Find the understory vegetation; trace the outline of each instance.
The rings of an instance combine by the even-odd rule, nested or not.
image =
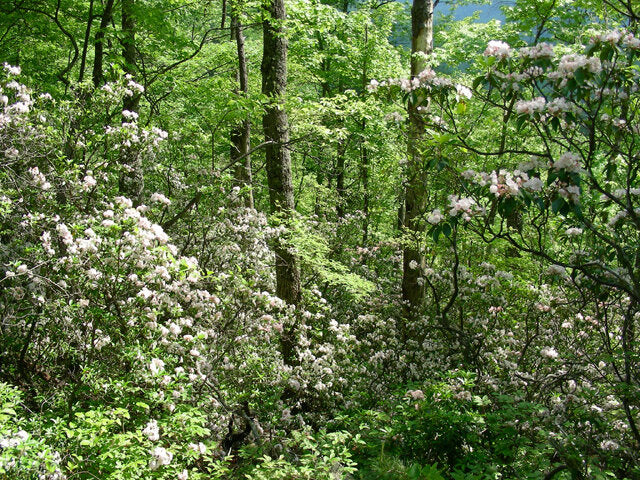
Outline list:
[[[476,17],[459,19],[451,13],[464,2],[415,0],[412,6],[390,1],[248,0],[5,0],[0,3],[0,479],[354,480],[571,479],[640,479],[640,6],[629,0],[517,0],[502,7],[500,17],[483,24]]]

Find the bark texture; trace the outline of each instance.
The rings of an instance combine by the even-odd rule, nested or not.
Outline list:
[[[427,190],[423,168],[423,161],[419,146],[420,141],[424,133],[424,128],[418,112],[418,107],[426,105],[427,100],[419,98],[409,102],[408,160],[406,174],[404,215],[402,221],[404,229],[408,236],[408,242],[404,249],[403,256],[403,269],[402,292],[403,298],[412,312],[421,306],[424,300],[425,288],[420,279],[424,266],[424,257],[420,249],[420,242],[424,228],[422,217],[426,210]],[[431,54],[433,47],[433,0],[414,0],[412,8],[412,44],[411,75],[412,79],[427,67],[427,57]]]
[[[241,187],[251,187],[252,182],[251,161],[249,153],[250,149],[250,130],[251,128],[249,119],[245,118],[232,129],[231,134],[231,145],[230,158],[231,162],[235,164],[234,171],[234,175],[237,185]],[[239,12],[234,8],[231,14],[231,30],[236,42],[238,61],[238,69],[236,73],[237,80],[239,87],[237,93],[246,97],[248,94],[248,71],[245,50],[245,38],[243,32],[243,27],[239,16]],[[254,205],[252,192],[250,190],[243,195],[243,202],[246,207],[253,208]]]
[[[283,105],[287,79],[287,40],[284,34],[283,23],[286,17],[284,0],[271,0],[267,6],[267,16],[263,22],[263,56],[261,68],[262,78],[262,93],[269,97],[270,101],[265,110],[263,118],[263,128],[266,142],[270,142],[266,147],[266,166],[271,212],[282,216],[285,222],[290,219],[294,209],[294,201],[289,140],[289,130],[288,117]],[[276,294],[286,302],[294,304],[298,303],[300,295],[300,277],[296,257],[279,241],[274,248],[276,259]]]
[[[103,67],[104,45],[104,40],[106,29],[111,21],[114,2],[114,0],[108,0],[105,4],[103,12],[100,18],[100,24],[98,30],[95,35],[94,42],[94,59],[92,77],[93,83],[95,88],[100,87],[104,81]]]
[[[144,184],[144,180],[141,160],[138,149],[132,147],[123,149],[121,155],[122,172],[119,181],[119,190],[121,194],[131,199],[136,206],[140,203]],[[124,65],[124,72],[134,78],[137,55],[135,40],[136,27],[134,16],[134,0],[122,0],[122,38]],[[140,94],[132,89],[132,95],[125,95],[123,102],[123,110],[139,113]],[[123,121],[131,121],[124,118]]]

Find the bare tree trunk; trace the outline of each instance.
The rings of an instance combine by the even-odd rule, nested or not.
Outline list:
[[[417,109],[425,99],[418,99],[409,103],[408,161],[406,175],[405,198],[405,209],[403,223],[405,231],[410,236],[408,244],[404,247],[403,258],[403,271],[402,290],[403,300],[408,303],[409,310],[415,310],[423,303],[425,291],[424,285],[420,280],[421,273],[424,267],[424,258],[419,246],[424,226],[421,216],[425,213],[427,192],[419,144],[424,132],[424,128]],[[427,67],[426,58],[433,50],[433,0],[414,0],[412,8],[412,44],[411,75],[412,79]]]
[[[86,67],[86,62],[88,47],[92,25],[94,19],[93,8],[94,4],[94,0],[90,0],[88,13],[87,26],[85,32],[82,50],[81,61],[80,69],[78,79],[78,83],[82,83],[84,79],[84,75]]]
[[[263,22],[263,31],[264,45],[261,69],[262,77],[262,93],[271,98],[263,117],[263,127],[266,141],[271,142],[266,147],[266,167],[271,209],[272,213],[281,214],[285,221],[291,218],[294,208],[294,202],[290,154],[288,145],[289,139],[288,116],[284,109],[283,101],[287,80],[287,40],[284,34],[283,23],[286,17],[284,0],[271,0],[266,7],[268,16]],[[276,294],[286,302],[294,304],[298,303],[300,295],[300,276],[295,256],[289,251],[283,243],[279,242],[273,247],[276,255]]]
[[[363,191],[363,246],[367,245],[369,234],[369,159],[368,150],[366,144],[366,129],[367,125],[366,118],[363,117],[361,126],[362,130],[361,153],[361,175]],[[364,42],[364,54],[361,79],[362,85],[362,91],[365,92],[368,81],[368,36],[368,25],[365,23]],[[345,12],[348,8],[348,0],[345,0],[344,8]]]
[[[370,221],[369,216],[369,157],[365,139],[363,138],[361,145],[361,173],[363,192],[363,214],[364,218],[363,231],[363,246],[367,246],[369,235],[369,225]],[[366,119],[362,119],[362,126],[363,136],[366,129]]]
[[[140,203],[144,184],[141,158],[136,148],[123,148],[121,155],[122,171],[119,181],[119,192],[132,200],[136,205]],[[137,56],[135,41],[135,20],[133,14],[134,0],[122,0],[122,37],[124,65],[124,70],[132,79],[134,75]],[[132,89],[132,95],[125,95],[123,102],[123,110],[137,113],[139,109],[140,93]],[[130,121],[124,117],[122,121]]]
[[[252,183],[251,160],[249,153],[250,149],[250,122],[248,118],[245,118],[231,130],[231,144],[230,160],[235,163],[234,173],[236,184],[241,187],[251,187]],[[248,71],[244,45],[245,39],[243,32],[243,27],[240,18],[239,5],[232,5],[231,20],[231,30],[236,42],[238,59],[238,69],[236,73],[237,80],[239,84],[239,95],[248,96]],[[253,208],[254,204],[251,190],[245,193],[243,198],[245,207]],[[237,160],[242,157],[245,158],[241,161]]]
[[[336,211],[338,218],[340,219],[344,218],[345,214],[345,160],[347,141],[345,140],[340,140],[337,147],[336,170],[336,190],[338,195]]]
[[[101,86],[104,80],[103,69],[104,43],[105,32],[110,21],[111,21],[114,2],[114,0],[107,0],[101,18],[100,25],[94,39],[94,59],[92,79],[95,88],[97,88]]]

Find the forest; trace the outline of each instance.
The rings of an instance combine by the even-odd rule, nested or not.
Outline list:
[[[528,479],[537,480],[640,480],[640,2],[627,0],[0,0],[0,480],[451,480]]]

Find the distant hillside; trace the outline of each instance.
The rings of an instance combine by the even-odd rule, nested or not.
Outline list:
[[[503,15],[499,7],[505,4],[512,3],[507,0],[493,0],[490,5],[482,4],[475,4],[459,7],[454,10],[454,18],[458,20],[468,17],[479,11],[481,12],[479,19],[480,22],[486,22],[493,19],[503,19]],[[439,12],[444,14],[448,13],[450,7],[442,1],[441,2],[436,9],[436,14]]]

